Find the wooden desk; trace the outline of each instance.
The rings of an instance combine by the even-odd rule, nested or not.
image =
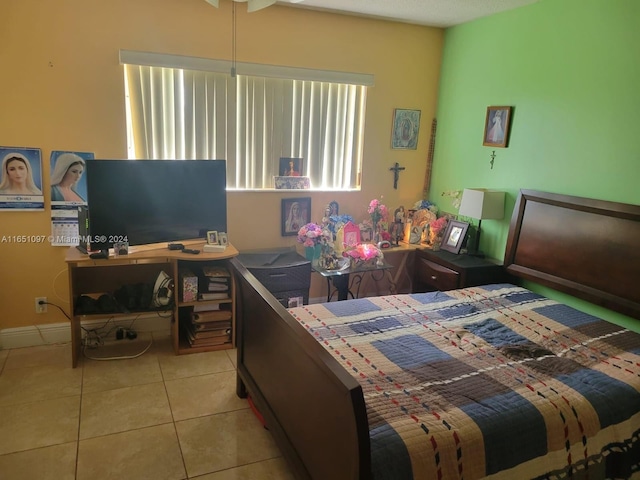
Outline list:
[[[325,270],[312,265],[313,270],[327,279],[327,285],[328,291],[327,298],[327,302],[331,301],[333,294],[337,292],[338,296],[338,301],[347,300],[349,295],[353,298],[359,298],[360,289],[363,283],[363,278],[368,278],[369,276],[364,274],[370,273],[372,276],[377,272],[385,272],[394,267],[386,262],[381,265],[369,265],[365,264],[358,266],[353,266],[340,270]],[[335,291],[331,292],[331,283],[335,287]],[[356,294],[352,293],[354,288],[356,288]],[[357,287],[352,286],[356,283]]]
[[[400,245],[382,250],[385,260],[393,265],[393,268],[385,271],[383,276],[368,276],[364,278],[361,287],[367,297],[368,292],[375,296],[387,294],[408,293],[412,292],[413,286],[413,269],[411,266],[411,261],[414,257],[415,251],[424,247],[424,245],[416,244],[400,243]],[[369,291],[371,282],[375,283],[375,290]]]
[[[130,254],[115,256],[111,253],[108,259],[92,259],[74,247],[69,249],[65,258],[69,272],[72,350],[72,366],[76,367],[82,344],[81,321],[100,318],[124,319],[144,313],[163,312],[172,316],[172,335],[175,354],[180,354],[232,348],[235,343],[235,282],[231,275],[229,298],[218,300],[183,302],[180,296],[180,282],[179,271],[183,268],[198,270],[205,265],[226,265],[226,260],[238,255],[237,249],[230,244],[222,253],[206,253],[202,251],[204,242],[198,241],[181,242],[189,248],[201,250],[199,254],[188,254],[178,250],[169,250],[165,244],[130,247]],[[160,272],[164,272],[173,279],[173,301],[165,308],[123,313],[100,313],[84,314],[76,309],[78,298],[84,295],[95,298],[105,294],[111,294],[122,286],[140,283],[154,283]],[[191,347],[180,327],[181,318],[189,318],[194,306],[204,304],[229,304],[232,312],[232,329],[231,342],[215,346],[207,346]]]

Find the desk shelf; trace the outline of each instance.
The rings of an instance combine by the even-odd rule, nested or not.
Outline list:
[[[179,267],[186,264],[196,270],[200,269],[203,265],[218,264],[226,266],[227,260],[238,255],[238,251],[229,244],[224,252],[216,253],[202,253],[203,241],[182,242],[189,248],[201,250],[199,255],[186,254],[179,250],[171,251],[164,245],[157,245],[133,247],[129,255],[114,257],[113,253],[108,259],[92,259],[72,246],[67,253],[66,260],[69,272],[69,289],[71,312],[72,364],[76,368],[81,351],[82,340],[81,321],[104,318],[123,319],[142,314],[153,313],[172,315],[171,330],[175,354],[183,354],[234,348],[235,340],[235,280],[231,275],[229,298],[194,302],[181,302],[178,297]],[[111,294],[122,286],[140,283],[153,283],[162,271],[171,277],[174,287],[172,303],[164,309],[160,308],[152,308],[124,313],[97,313],[85,314],[76,308],[78,299],[82,294],[96,298],[105,293]],[[181,309],[189,310],[198,305],[227,304],[231,310],[231,341],[221,345],[191,347],[181,331],[179,319]]]

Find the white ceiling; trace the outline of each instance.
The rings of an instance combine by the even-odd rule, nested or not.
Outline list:
[[[539,0],[304,0],[300,3],[293,4],[286,0],[280,0],[278,4],[301,8],[329,11],[347,14],[399,21],[415,24],[442,27],[447,27],[467,22],[479,18],[537,2]]]

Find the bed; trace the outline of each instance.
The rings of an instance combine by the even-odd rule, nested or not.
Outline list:
[[[495,284],[444,292],[383,296],[285,309],[236,259],[231,261],[238,281],[237,324],[238,359],[237,395],[250,397],[298,478],[328,479],[495,478],[640,478],[640,335],[513,284]],[[640,228],[640,207],[522,189],[516,202],[505,253],[505,268],[516,278],[541,284],[636,318],[640,318],[640,290],[637,286]]]

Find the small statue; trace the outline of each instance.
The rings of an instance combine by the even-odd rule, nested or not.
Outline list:
[[[390,233],[391,235],[391,239],[394,245],[399,245],[399,242],[404,239],[404,230],[405,214],[405,210],[403,206],[401,206],[395,210],[394,215],[394,221],[392,225]]]
[[[327,204],[325,208],[324,213],[322,219],[322,226],[324,227],[328,225],[330,221],[331,212],[331,208],[330,204]]]

